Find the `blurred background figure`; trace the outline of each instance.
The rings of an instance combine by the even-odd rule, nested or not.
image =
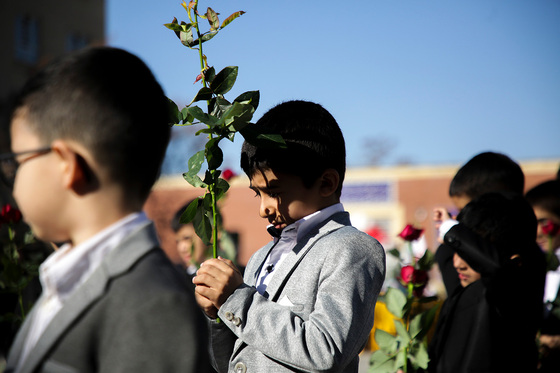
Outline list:
[[[440,312],[436,331],[429,348],[430,361],[428,371],[441,373],[454,372],[536,372],[538,356],[535,338],[542,320],[542,297],[545,280],[545,262],[543,254],[535,242],[537,222],[532,209],[522,195],[514,194],[488,193],[475,198],[463,207],[457,218],[459,223],[451,228],[444,237],[445,244],[454,251],[453,264],[460,284],[452,289]]]
[[[532,206],[538,221],[537,232],[537,243],[546,254],[547,260],[547,270],[544,298],[544,318],[539,337],[540,347],[540,372],[560,372],[560,270],[559,266],[560,242],[560,180],[554,179],[542,183],[529,190],[526,194],[526,198]]]
[[[175,233],[176,247],[181,260],[181,265],[191,280],[200,264],[208,257],[207,252],[209,247],[203,243],[196,233],[192,223],[181,223],[181,217],[191,201],[190,201],[177,210],[177,211],[171,222],[172,228]]]

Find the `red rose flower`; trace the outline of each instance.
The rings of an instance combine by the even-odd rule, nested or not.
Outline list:
[[[423,231],[423,229],[418,229],[413,226],[409,224],[408,224],[398,236],[402,238],[406,241],[413,241],[418,239],[421,235]]]
[[[426,284],[428,279],[428,274],[426,271],[418,269],[416,269],[413,274],[412,280],[414,284]]]
[[[560,226],[549,219],[546,224],[542,225],[541,228],[543,233],[548,236],[553,237],[557,235],[560,231]]]
[[[227,181],[228,181],[237,175],[230,169],[226,169],[222,172],[221,177]]]
[[[404,284],[412,283],[416,285],[424,284],[428,281],[428,276],[427,272],[423,270],[417,269],[410,265],[408,265],[401,268],[401,279]]]
[[[382,242],[386,241],[386,233],[382,228],[375,226],[366,231],[367,234],[375,238],[380,242]]]
[[[408,265],[401,268],[401,272],[400,276],[401,278],[401,282],[405,287],[410,283],[414,285],[413,294],[417,297],[421,297],[428,281],[428,273],[423,270],[417,269],[410,265]]]
[[[1,218],[0,222],[3,223],[17,223],[21,220],[22,216],[20,211],[9,204],[7,204],[2,207],[1,214]]]
[[[407,284],[413,281],[413,277],[415,269],[413,266],[408,265],[401,268],[401,272],[400,275],[401,279],[404,284]]]

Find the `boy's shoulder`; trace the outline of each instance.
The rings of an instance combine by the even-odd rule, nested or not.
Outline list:
[[[301,248],[310,247],[312,248],[313,255],[335,255],[369,255],[373,257],[379,256],[384,254],[384,250],[380,243],[373,237],[355,227],[351,223],[349,213],[345,211],[336,213],[321,223],[314,229],[307,234],[298,244]]]
[[[153,223],[147,222],[112,251],[104,260],[104,266],[108,277],[118,285],[124,295],[132,295],[126,293],[137,291],[145,296],[148,292],[152,292],[156,295],[161,292],[174,291],[185,292],[183,280],[171,261],[159,245],[156,232]]]
[[[345,225],[318,237],[316,245],[327,245],[330,247],[329,251],[334,252],[346,252],[351,253],[354,255],[359,252],[369,253],[380,252],[384,252],[382,245],[373,237],[351,225]]]
[[[321,238],[338,240],[357,239],[368,241],[372,243],[378,242],[375,238],[360,230],[351,224],[350,215],[347,211],[338,212],[326,219],[316,227],[313,234]]]

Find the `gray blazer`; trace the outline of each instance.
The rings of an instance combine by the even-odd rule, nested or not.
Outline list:
[[[158,245],[156,234],[152,224],[148,223],[131,235],[108,255],[87,281],[74,292],[50,323],[22,366],[18,373],[44,372],[113,372],[194,372],[207,371],[209,363],[206,352],[207,332],[199,327],[204,320],[195,300],[192,291]],[[34,311],[31,312],[17,335],[8,358],[6,373],[14,370],[22,350],[24,340],[29,330]]]
[[[345,211],[334,215],[307,234],[288,255],[271,280],[264,296],[257,292],[255,286],[257,277],[268,253],[273,246],[272,242],[256,252],[250,260],[245,271],[244,284],[233,293],[218,311],[221,323],[211,322],[211,353],[214,366],[220,372],[287,372],[291,371],[312,372],[324,371],[333,372],[358,372],[359,354],[363,348],[373,325],[375,303],[385,277],[385,252],[377,240],[351,226],[349,216]]]

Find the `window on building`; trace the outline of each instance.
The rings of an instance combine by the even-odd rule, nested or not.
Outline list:
[[[89,44],[89,39],[85,36],[82,35],[78,33],[72,33],[66,36],[66,50],[67,52],[71,52],[85,47]]]
[[[28,64],[35,64],[37,61],[39,56],[38,27],[38,22],[36,18],[28,15],[25,15],[16,17],[15,44],[15,56],[17,60]]]

